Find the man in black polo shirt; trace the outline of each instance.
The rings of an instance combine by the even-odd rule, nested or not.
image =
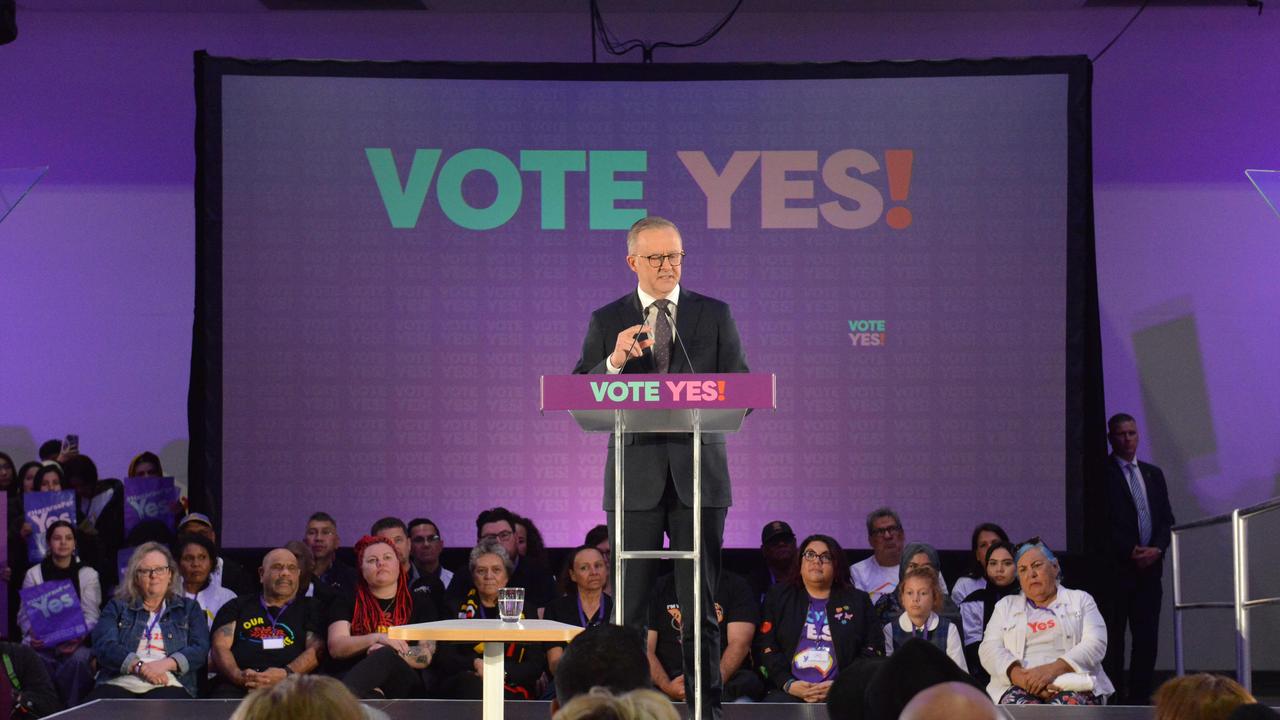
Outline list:
[[[721,648],[720,670],[723,702],[734,702],[743,698],[758,700],[765,694],[765,688],[760,677],[752,668],[750,648],[759,618],[759,609],[749,585],[743,577],[722,569],[715,600],[716,615],[720,626]],[[681,633],[682,614],[672,575],[668,574],[659,579],[653,593],[648,612],[647,649],[652,679],[656,688],[675,701],[685,701],[686,687],[683,676]]]
[[[263,594],[246,594],[226,603],[215,617],[212,643],[214,664],[219,676],[211,696],[220,698],[241,697],[255,689],[273,686],[291,674],[309,673],[317,667],[323,644],[323,628],[313,599],[298,595],[300,569],[296,556],[285,548],[278,548],[267,553],[259,570]]]

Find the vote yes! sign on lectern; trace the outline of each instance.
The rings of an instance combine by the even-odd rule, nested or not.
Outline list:
[[[614,433],[615,526],[614,549],[615,623],[624,623],[624,560],[669,558],[693,561],[695,594],[693,617],[702,618],[702,602],[712,602],[712,598],[702,598],[701,561],[702,524],[701,501],[701,433],[731,433],[740,430],[744,417],[751,409],[776,409],[776,377],[772,374],[750,373],[727,373],[719,374],[579,374],[541,377],[540,411],[568,411],[584,431]],[[692,551],[628,551],[623,547],[624,503],[624,433],[692,433],[693,545]],[[702,688],[702,663],[695,668],[694,692]],[[701,658],[701,632],[694,632],[694,657]],[[695,715],[701,715],[701,703],[695,703]]]

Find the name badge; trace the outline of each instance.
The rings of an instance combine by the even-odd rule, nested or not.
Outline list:
[[[284,649],[285,646],[283,637],[263,638],[263,650],[275,650]]]

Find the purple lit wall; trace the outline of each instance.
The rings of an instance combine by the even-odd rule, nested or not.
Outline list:
[[[451,60],[588,61],[586,17],[548,13],[522,15],[175,12],[104,13],[22,10],[20,41],[0,48],[0,167],[51,165],[48,176],[0,228],[0,448],[25,460],[44,439],[75,431],[107,475],[122,475],[129,458],[143,448],[162,452],[170,473],[185,475],[186,401],[193,285],[193,49],[231,56]],[[1094,117],[1097,247],[1108,410],[1134,413],[1145,433],[1141,454],[1166,468],[1180,520],[1219,512],[1276,495],[1280,464],[1280,328],[1275,311],[1280,305],[1280,223],[1242,174],[1246,167],[1280,168],[1275,122],[1280,110],[1273,69],[1280,66],[1280,15],[1233,8],[1199,9],[1151,7],[1095,67]],[[743,13],[711,44],[696,50],[659,52],[658,61],[819,61],[1096,53],[1130,16],[1128,8],[1024,13]],[[658,18],[620,14],[609,21],[626,36],[689,38],[714,22],[719,10]],[[1231,667],[1227,618],[1213,615],[1187,621],[1192,665]],[[1190,587],[1197,599],[1228,599],[1227,578],[1199,568]],[[1213,551],[1195,566],[1225,568],[1224,549],[1217,540],[1192,545]],[[1280,668],[1277,648],[1258,647],[1254,661],[1260,668]],[[1261,529],[1255,548],[1275,547],[1280,532]],[[1280,632],[1260,614],[1255,639]],[[1169,632],[1164,633],[1161,665],[1171,666]],[[1253,591],[1275,594],[1263,581]]]

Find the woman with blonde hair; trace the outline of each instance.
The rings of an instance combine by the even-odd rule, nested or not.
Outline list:
[[[639,689],[615,696],[606,689],[598,687],[573,699],[554,715],[554,720],[678,720],[679,715],[671,701],[660,692],[650,689]]]
[[[1237,682],[1228,677],[1206,673],[1200,673],[1170,679],[1159,688],[1154,697],[1156,720],[1226,720],[1237,707],[1255,702],[1254,697]]]
[[[208,623],[198,602],[183,595],[176,562],[167,547],[155,542],[147,542],[135,549],[113,599],[105,606],[92,633],[93,652],[99,667],[97,686],[88,699],[125,698],[151,698],[188,699],[195,696],[197,676],[206,663],[210,648]]]
[[[270,687],[255,691],[246,696],[231,716],[231,720],[309,720],[313,718],[324,718],[328,720],[361,720],[365,717],[362,707],[353,694],[338,680],[326,676],[310,674],[294,674]]]

